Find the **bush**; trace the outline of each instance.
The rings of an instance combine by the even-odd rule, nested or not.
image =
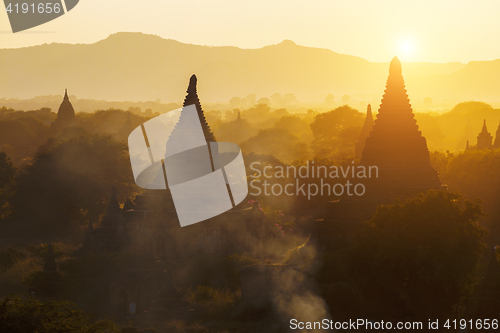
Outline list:
[[[112,322],[108,320],[102,320],[92,324],[89,320],[89,316],[68,302],[58,302],[54,301],[43,303],[31,297],[25,296],[12,296],[4,298],[0,303],[0,332],[24,333],[25,332],[50,333],[66,332],[79,333],[119,333],[117,326]]]
[[[6,249],[0,249],[0,270],[5,271],[13,267],[15,263],[21,260],[26,258],[26,254],[12,247],[10,247]]]
[[[258,259],[247,256],[243,254],[236,253],[226,257],[226,261],[228,276],[231,288],[234,290],[240,289],[240,281],[239,272],[242,267],[253,265],[260,263]]]
[[[198,286],[195,291],[188,291],[187,301],[206,317],[213,319],[219,319],[228,316],[231,310],[233,305],[240,295],[240,291],[232,292],[227,289],[221,290],[206,286]]]

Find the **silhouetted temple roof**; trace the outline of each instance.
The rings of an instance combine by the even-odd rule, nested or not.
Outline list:
[[[361,160],[362,165],[378,166],[380,170],[380,178],[384,178],[387,185],[402,193],[424,192],[428,189],[442,187],[437,173],[432,167],[426,141],[419,130],[407,93],[402,73],[401,61],[395,56],[390,64],[386,87],[377,116],[369,136],[366,140]]]
[[[490,134],[487,129],[486,122],[486,121],[484,118],[483,125],[481,132],[479,133],[480,137],[482,135],[490,136]]]
[[[373,127],[374,123],[371,106],[369,103],[367,106],[367,114],[362,128],[359,136],[358,140],[355,145],[355,154],[356,158],[360,158],[365,145],[366,138],[369,137],[371,131]]]
[[[65,89],[65,94],[62,102],[59,108],[56,122],[65,122],[74,120],[75,116],[75,112],[73,107],[70,101],[67,93],[67,89]]]
[[[131,198],[127,198],[127,199],[123,207],[123,211],[125,211],[129,210],[134,209],[136,205],[129,199]]]
[[[401,63],[397,57],[396,55],[392,60],[390,64],[389,72],[390,76],[391,74],[396,75],[401,75],[402,73],[402,67]]]
[[[493,139],[492,135],[488,132],[486,124],[486,120],[484,118],[482,130],[477,137],[477,148],[480,149],[488,149],[492,148],[492,139]]]
[[[189,85],[187,91],[187,95],[185,98],[183,106],[193,105],[193,103],[196,107],[198,114],[204,133],[207,142],[210,141],[215,141],[215,137],[211,131],[209,126],[204,115],[197,93],[197,77],[193,74],[190,79]]]

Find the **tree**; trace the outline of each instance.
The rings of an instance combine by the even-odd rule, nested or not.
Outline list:
[[[282,100],[285,106],[286,105],[290,105],[297,102],[297,99],[295,95],[291,93],[288,93],[283,96]]]
[[[271,104],[271,100],[270,99],[266,97],[264,97],[260,98],[257,102],[257,104],[263,104],[267,105]]]
[[[443,183],[447,184],[450,190],[455,191],[460,191],[468,199],[480,198],[483,202],[484,211],[488,216],[484,224],[491,232],[489,236],[489,243],[496,244],[500,244],[500,225],[498,221],[500,217],[500,208],[498,204],[500,197],[500,175],[498,171],[500,168],[500,149],[482,150],[472,149],[455,155],[449,159],[447,164],[440,175]]]
[[[255,105],[256,98],[256,94],[250,94],[246,96],[247,102],[248,102],[248,106],[251,107]]]
[[[310,125],[314,138],[312,145],[313,151],[317,157],[333,159],[340,158],[347,156],[354,155],[354,146],[364,121],[365,116],[357,110],[346,105],[329,112],[318,114]]]
[[[334,102],[334,95],[332,94],[328,94],[325,98],[325,104],[328,106],[332,106]]]
[[[342,98],[342,103],[347,104],[350,102],[351,98],[349,95],[344,95]]]
[[[459,194],[442,191],[432,190],[402,203],[378,207],[372,219],[365,224],[355,241],[355,246],[350,255],[349,261],[354,269],[353,274],[358,277],[366,301],[372,318],[395,318],[404,316],[403,308],[407,310],[406,314],[412,314],[419,319],[448,318],[461,315],[458,310],[471,290],[474,280],[474,275],[483,253],[483,238],[485,231],[476,223],[483,214],[478,201],[473,202],[466,200]]]
[[[253,152],[266,155],[272,155],[285,162],[289,163],[297,159],[307,159],[308,155],[307,145],[299,140],[299,138],[285,129],[275,128],[267,129],[260,130],[256,136],[250,138],[241,144],[242,151],[246,154]]]
[[[112,322],[108,320],[99,321],[95,323],[91,323],[88,315],[83,312],[70,303],[66,302],[51,301],[46,303],[42,303],[34,298],[25,296],[9,296],[0,301],[0,332],[22,333],[26,332],[49,333],[69,332],[82,333],[118,333],[119,331],[116,325]]]
[[[41,152],[36,155],[34,162],[21,172],[17,180],[16,194],[12,197],[13,212],[16,219],[23,222],[24,227],[36,232],[64,233],[71,230],[71,226],[85,223],[88,217],[96,218],[105,211],[111,194],[111,188],[115,185],[122,200],[131,195],[137,190],[132,174],[126,144],[115,141],[111,135],[95,134],[86,134],[58,143],[52,148]]]
[[[285,129],[294,134],[302,140],[308,143],[312,140],[312,133],[310,128],[306,122],[297,116],[293,115],[286,115],[282,117],[275,123],[274,128]]]
[[[270,98],[273,104],[279,104],[282,98],[281,94],[279,93],[274,93],[274,94],[270,96]]]
[[[0,152],[0,218],[4,218],[10,214],[10,207],[9,200],[12,194],[14,178],[16,174],[17,170],[13,165],[10,160],[4,152]]]
[[[238,108],[240,105],[242,101],[243,100],[239,97],[234,97],[229,100],[229,104],[231,108]]]

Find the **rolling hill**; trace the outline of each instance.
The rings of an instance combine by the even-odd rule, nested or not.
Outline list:
[[[182,102],[190,74],[196,73],[198,77],[200,96],[206,102],[226,101],[235,96],[243,97],[254,92],[259,97],[268,97],[274,93],[294,93],[300,101],[321,101],[329,92],[338,97],[347,94],[367,99],[380,98],[383,93],[388,72],[388,63],[374,63],[358,57],[336,53],[331,50],[299,46],[288,40],[258,49],[242,49],[235,47],[214,47],[186,44],[176,41],[139,33],[116,33],[94,44],[49,44],[17,49],[0,49],[0,97],[11,98],[30,98],[34,96],[59,94],[66,88],[79,97],[101,100],[134,101],[161,100],[165,102]],[[460,101],[473,99],[495,102],[500,101],[500,60],[479,62],[438,64],[430,63],[403,63],[403,72],[411,99],[422,99],[428,96],[437,99],[450,99]]]

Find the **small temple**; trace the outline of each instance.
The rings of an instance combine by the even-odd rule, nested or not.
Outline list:
[[[369,104],[368,103],[367,110],[367,114],[358,140],[355,145],[355,157],[359,159],[362,155],[366,140],[369,136],[374,124],[371,105]]]
[[[488,132],[486,124],[486,120],[484,120],[482,130],[479,134],[477,138],[477,149],[491,149],[493,146],[492,142],[493,138],[491,134]]]
[[[474,146],[469,145],[469,141],[467,141],[465,151],[477,149],[491,149],[500,148],[500,124],[496,132],[496,136],[493,142],[493,137],[488,130],[486,123],[486,119],[483,119],[483,125],[481,131],[477,137],[477,144]]]
[[[57,117],[54,123],[54,125],[58,128],[60,128],[70,126],[74,124],[75,120],[75,112],[73,107],[70,101],[68,96],[67,89],[65,89],[65,94],[62,102],[58,110]]]

